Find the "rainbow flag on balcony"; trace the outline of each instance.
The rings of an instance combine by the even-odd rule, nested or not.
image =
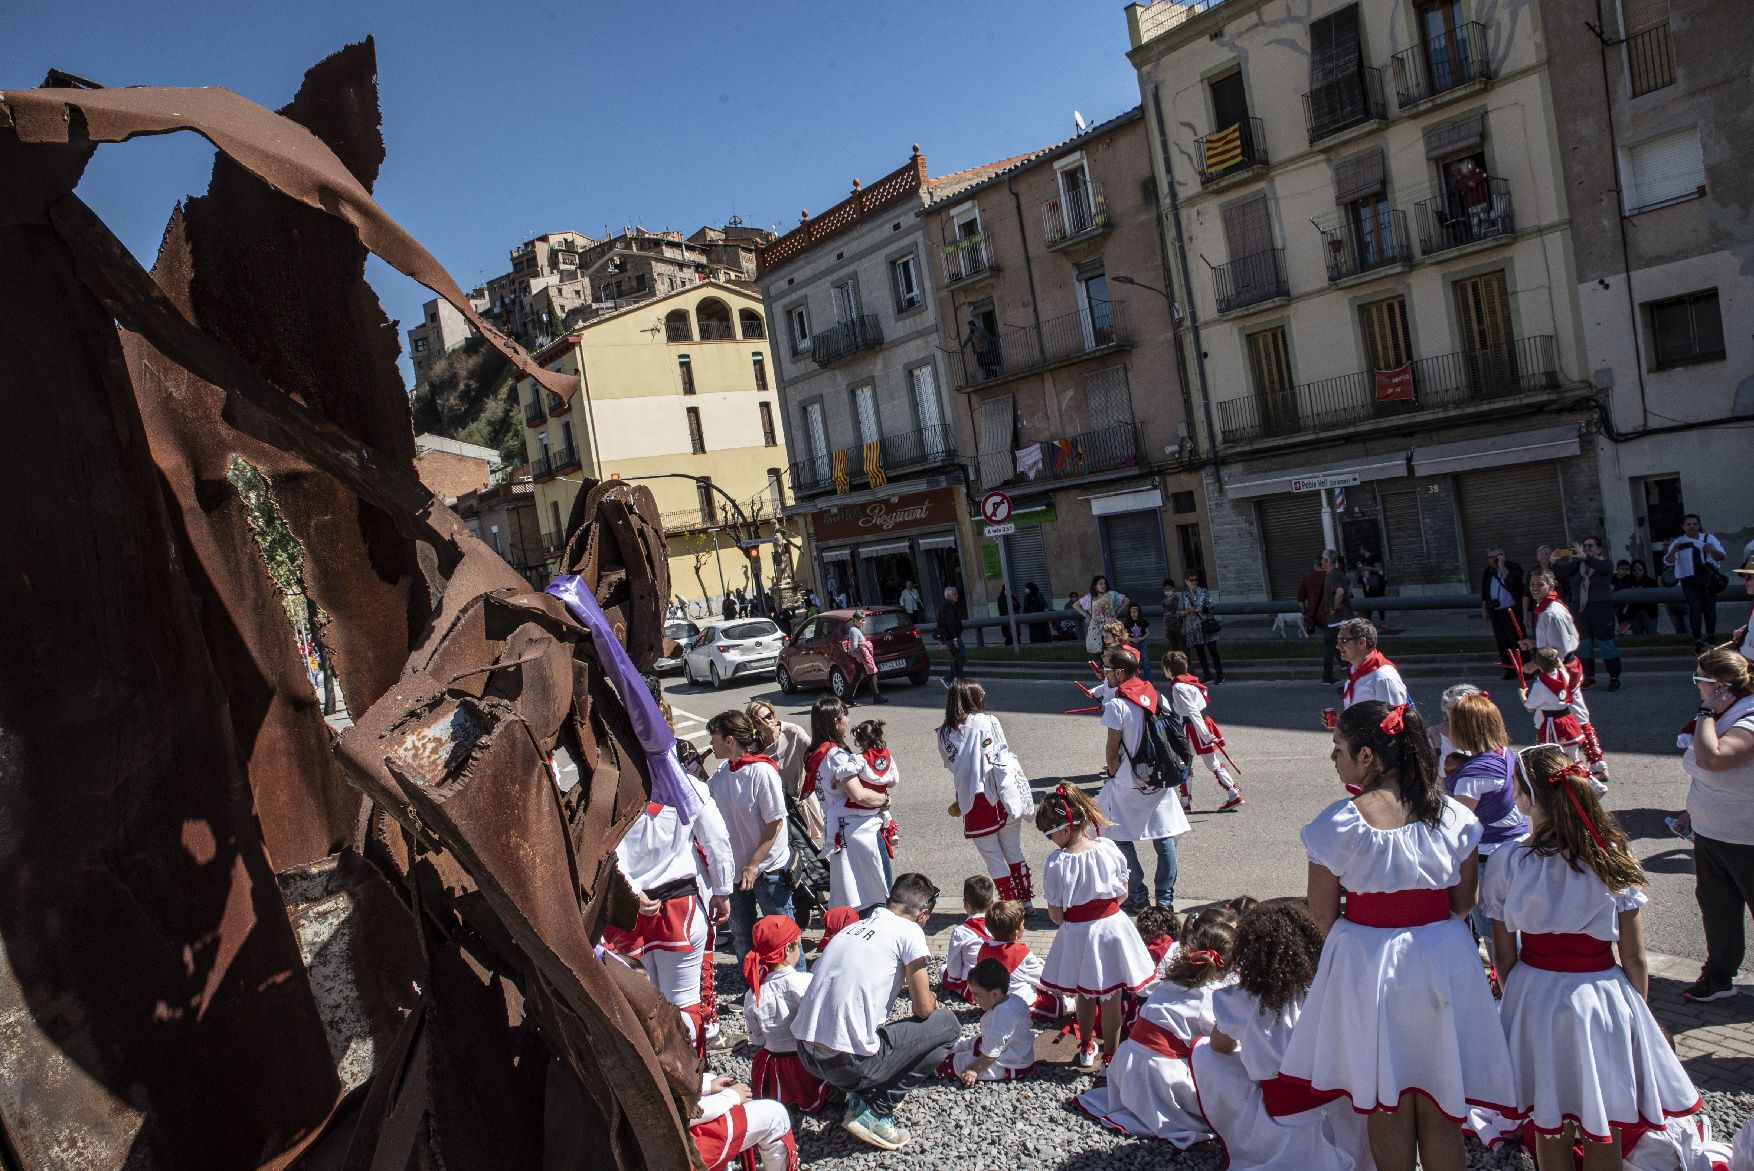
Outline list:
[[[887,486],[887,477],[881,463],[881,441],[873,441],[863,444],[864,466],[870,485],[876,488]]]
[[[1204,141],[1204,169],[1209,173],[1215,173],[1238,163],[1242,160],[1243,150],[1241,122],[1208,136]]]
[[[832,456],[832,478],[838,494],[844,494],[849,491],[850,483],[846,466],[848,453],[846,449],[837,449]]]
[[[1065,438],[1052,441],[1053,469],[1058,473],[1074,471],[1081,465],[1083,458],[1082,446],[1080,440],[1073,438]]]

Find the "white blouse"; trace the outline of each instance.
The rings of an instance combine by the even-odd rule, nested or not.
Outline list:
[[[1637,887],[1612,893],[1591,868],[1575,870],[1560,856],[1539,854],[1526,842],[1515,842],[1499,851],[1484,872],[1479,901],[1487,916],[1514,932],[1582,934],[1611,942],[1619,939],[1619,914],[1644,906],[1649,897]]]
[[[1213,996],[1213,1014],[1216,1028],[1239,1044],[1238,1055],[1248,1076],[1255,1082],[1269,1081],[1278,1075],[1284,1054],[1302,1009],[1302,1000],[1288,1004],[1279,1014],[1270,1014],[1261,1009],[1258,999],[1238,986],[1220,988]]]
[[[1126,860],[1114,842],[1104,838],[1095,840],[1092,847],[1076,854],[1058,848],[1049,855],[1043,871],[1043,895],[1048,904],[1062,909],[1097,900],[1126,898],[1130,871]]]
[[[1334,802],[1303,829],[1301,836],[1309,859],[1333,872],[1347,891],[1373,893],[1420,889],[1446,889],[1460,882],[1463,863],[1476,849],[1484,830],[1477,818],[1464,806],[1445,795],[1440,823],[1433,828],[1417,821],[1395,829],[1379,829],[1368,824],[1350,798]]]

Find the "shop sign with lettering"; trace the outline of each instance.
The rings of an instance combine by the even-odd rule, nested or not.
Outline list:
[[[944,526],[955,523],[954,490],[949,487],[900,495],[893,503],[886,497],[838,507],[816,517],[813,525],[816,542],[825,542],[872,537],[924,528]]]

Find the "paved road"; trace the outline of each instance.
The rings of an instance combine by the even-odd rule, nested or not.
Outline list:
[[[1230,683],[1214,689],[1213,714],[1226,731],[1248,803],[1228,814],[1213,813],[1221,792],[1204,771],[1197,771],[1192,831],[1179,841],[1178,905],[1189,905],[1246,893],[1262,897],[1303,893],[1305,865],[1298,829],[1342,792],[1328,760],[1330,734],[1319,728],[1320,709],[1336,702],[1331,692],[1312,680]],[[1691,848],[1667,832],[1661,818],[1684,807],[1687,784],[1674,743],[1675,731],[1690,718],[1697,697],[1684,669],[1627,673],[1624,690],[1611,694],[1603,687],[1587,693],[1614,777],[1607,803],[1621,819],[1651,880],[1646,939],[1651,950],[1697,959],[1703,955],[1692,888]],[[897,683],[886,706],[860,705],[855,715],[883,718],[902,775],[893,800],[902,840],[896,865],[926,872],[949,896],[980,863],[946,810],[953,796],[948,775],[938,762],[932,735],[942,716],[943,687],[935,679],[921,689]],[[1069,682],[1004,679],[988,684],[988,708],[1003,720],[1009,740],[1040,791],[1059,777],[1071,777],[1094,789],[1104,736],[1093,715],[1067,716],[1063,711],[1086,702]],[[665,688],[682,724],[680,731],[705,748],[704,720],[758,695],[774,703],[784,716],[807,726],[812,692],[786,697],[767,680],[728,687],[720,693],[674,679]],[[1471,678],[1504,706],[1513,737],[1529,738],[1532,726],[1515,698],[1515,686],[1493,675]],[[1446,680],[1414,680],[1414,698],[1432,712]],[[1036,871],[1051,848],[1042,836],[1027,828],[1022,841]]]

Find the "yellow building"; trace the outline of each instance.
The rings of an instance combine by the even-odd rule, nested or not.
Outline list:
[[[749,535],[717,487],[730,495],[766,538],[775,535],[788,463],[773,386],[767,327],[760,297],[731,284],[711,280],[580,323],[535,355],[542,366],[580,376],[581,392],[567,405],[526,378],[517,387],[544,542],[551,568],[558,557],[573,503],[584,481],[614,477],[644,483],[654,494],[668,531],[672,594],[716,608],[726,593],[752,593],[755,565],[738,543]],[[764,585],[790,581],[796,537],[781,532],[777,544],[764,545],[757,552]]]

